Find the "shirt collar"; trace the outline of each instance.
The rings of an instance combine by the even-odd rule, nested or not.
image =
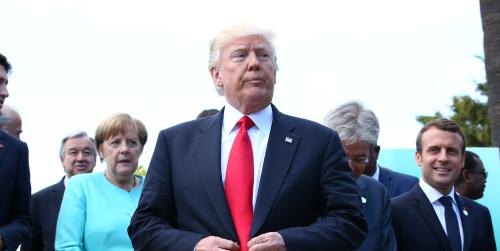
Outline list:
[[[425,182],[423,179],[420,179],[419,184],[425,194],[431,203],[432,204],[444,196],[448,196],[452,198],[453,202],[456,204],[454,193],[455,193],[454,187],[453,186],[449,194],[445,195],[444,195],[433,187]]]
[[[371,177],[378,181],[380,180],[380,168],[378,164],[377,163],[375,172]]]
[[[268,106],[261,110],[257,112],[247,115],[247,116],[251,118],[257,128],[257,129],[265,131],[270,131],[272,123],[273,115],[272,109],[270,104]],[[235,127],[236,123],[245,115],[232,106],[226,102],[224,110],[223,129],[223,135],[227,135],[231,133],[231,132]]]

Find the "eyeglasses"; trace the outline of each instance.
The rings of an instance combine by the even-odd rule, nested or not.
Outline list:
[[[365,167],[369,162],[370,158],[368,157],[348,157],[348,162],[349,160],[350,164],[360,167]]]

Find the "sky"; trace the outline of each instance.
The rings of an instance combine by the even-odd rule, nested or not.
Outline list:
[[[108,116],[117,112],[125,112],[143,121],[147,127],[149,138],[140,160],[141,165],[148,166],[160,130],[194,118],[204,108],[222,108],[225,99],[216,93],[207,68],[209,42],[222,29],[232,24],[248,23],[274,31],[279,68],[273,102],[281,112],[322,123],[324,114],[347,101],[357,100],[376,113],[381,126],[379,142],[382,148],[412,148],[420,126],[415,118],[419,115],[432,115],[436,110],[449,115],[452,96],[467,95],[484,100],[475,90],[477,83],[485,80],[484,65],[476,56],[483,56],[483,37],[478,1],[462,0],[440,0],[402,1],[398,0],[360,1],[274,1],[264,0],[244,1],[232,0],[142,1],[120,0],[0,0],[0,52],[8,57],[14,68],[9,80],[10,97],[5,102],[21,112],[24,133],[20,136],[29,145],[32,191],[37,191],[60,180],[64,173],[58,155],[61,139],[67,134],[76,130],[84,130],[93,135],[98,124]],[[95,171],[103,171],[103,164],[98,163]]]

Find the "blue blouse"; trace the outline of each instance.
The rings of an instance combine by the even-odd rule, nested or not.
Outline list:
[[[102,172],[98,173],[83,174],[72,177],[69,181],[65,191],[58,218],[56,231],[55,250],[85,250],[94,251],[133,250],[127,231],[132,216],[137,207],[143,186],[144,177],[139,186],[128,192],[116,186],[109,182]]]

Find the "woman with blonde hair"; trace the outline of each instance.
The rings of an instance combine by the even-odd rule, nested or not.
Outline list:
[[[134,174],[138,166],[138,161],[147,140],[147,132],[143,123],[127,114],[119,113],[106,118],[97,128],[95,137],[96,147],[101,160],[106,166],[104,172],[80,175],[76,176],[69,180],[63,199],[57,223],[55,246],[55,250],[90,250],[94,251],[103,250],[133,250],[127,231],[130,220],[138,204],[143,186],[143,177]]]

